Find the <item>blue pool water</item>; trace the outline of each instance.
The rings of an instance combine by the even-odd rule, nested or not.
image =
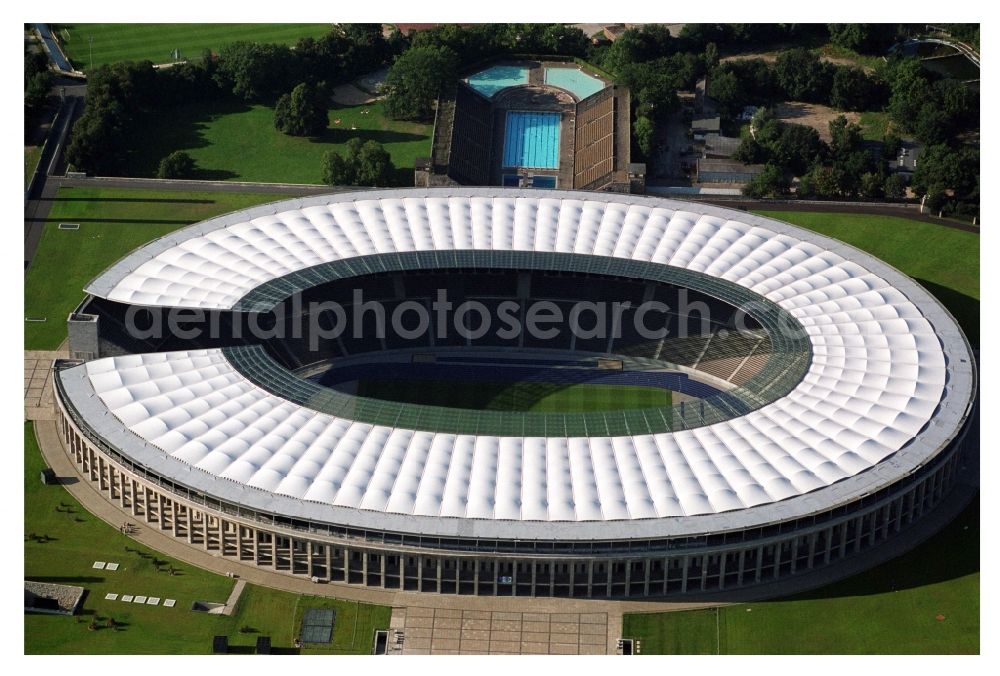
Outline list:
[[[467,80],[470,86],[488,98],[492,98],[495,94],[505,88],[518,85],[528,84],[528,68],[519,66],[495,66],[470,76]]]
[[[604,82],[583,72],[576,68],[545,68],[545,83],[568,90],[581,100],[601,90],[606,86]]]
[[[510,167],[546,168],[550,169],[559,167],[559,148],[560,114],[553,112],[533,112],[509,111],[506,117],[506,126],[504,142],[503,166]]]

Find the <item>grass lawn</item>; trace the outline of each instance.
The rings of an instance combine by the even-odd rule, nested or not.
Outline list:
[[[528,382],[499,382],[413,379],[409,380],[390,380],[371,379],[359,381],[358,392],[359,396],[410,403],[481,410],[528,411],[559,413],[623,410],[671,406],[671,391],[651,387],[591,384],[585,383],[568,385],[563,384]]]
[[[25,280],[25,316],[46,317],[48,321],[25,323],[25,349],[56,349],[66,336],[66,318],[84,297],[83,288],[93,278],[118,259],[143,244],[185,225],[216,215],[283,198],[279,195],[240,193],[192,193],[127,189],[61,188],[51,209],[35,258]],[[80,223],[80,230],[58,230],[59,222]]]
[[[716,609],[657,614],[628,614],[623,619],[623,636],[641,638],[643,654],[697,654],[719,652],[725,654],[883,654],[975,654],[979,652],[979,504],[978,497],[951,525],[916,549],[873,570],[813,592],[774,601],[737,605]]]
[[[170,24],[134,23],[130,24],[60,24],[54,28],[68,57],[78,69],[89,70],[91,63],[91,36],[93,40],[93,67],[116,62],[149,60],[156,64],[174,61],[173,50],[180,50],[182,58],[193,60],[200,58],[204,49],[216,51],[225,44],[242,40],[266,43],[294,44],[300,37],[321,37],[331,30],[331,24]]]
[[[348,140],[356,136],[365,141],[372,139],[384,145],[397,169],[393,184],[412,187],[414,161],[418,156],[430,156],[432,125],[391,120],[385,116],[380,102],[355,106],[334,106],[329,112],[329,127],[320,137],[306,138],[289,136],[275,130],[273,108],[261,105],[250,105],[235,101],[183,105],[151,115],[140,126],[142,136],[129,145],[133,149],[126,171],[128,176],[155,177],[160,160],[174,150],[185,150],[196,160],[199,179],[299,183],[322,183],[322,156],[329,150],[343,151]]]
[[[979,346],[980,250],[979,235],[936,224],[897,217],[856,214],[767,211],[757,211],[760,215],[776,218],[835,238],[869,252],[914,278],[941,301],[955,316],[973,346]]]
[[[41,144],[36,146],[24,146],[25,165],[24,184],[26,190],[31,178],[37,166],[40,159],[42,148]]]
[[[388,628],[390,608],[300,595],[251,585],[246,586],[233,616],[214,616],[190,611],[193,600],[225,602],[234,584],[233,580],[169,558],[138,544],[83,509],[63,487],[42,485],[37,477],[44,466],[31,423],[25,423],[25,471],[24,475],[25,533],[47,537],[44,542],[26,537],[24,548],[25,578],[79,586],[87,590],[81,613],[74,617],[25,614],[24,620],[26,654],[177,654],[210,652],[212,635],[227,634],[233,646],[254,646],[257,634],[271,636],[274,647],[289,650],[297,628],[296,609],[299,604],[328,604],[338,609],[333,643],[324,652],[370,654],[374,628]],[[107,592],[177,599],[176,607],[139,605],[103,599]],[[118,571],[99,571],[92,568],[94,560],[120,562]],[[117,631],[102,626],[110,616],[122,627]],[[89,621],[97,619],[101,629],[88,631]],[[243,627],[256,631],[242,634]],[[178,572],[170,576],[170,565]]]
[[[873,71],[878,68],[880,63],[884,63],[882,57],[873,55],[864,55],[847,48],[835,45],[831,43],[826,43],[814,50],[819,54],[833,59],[851,61],[855,66],[863,68],[869,71]]]
[[[868,111],[860,113],[859,125],[862,127],[862,136],[865,140],[874,141],[882,141],[889,132],[892,126],[890,115],[886,112],[881,112]]]
[[[391,615],[391,607],[377,606],[321,597],[301,596],[297,601],[294,611],[294,621],[291,626],[295,637],[299,637],[305,611],[312,608],[335,609],[335,617],[332,637],[330,644],[303,644],[302,654],[371,654],[375,629],[388,629]]]

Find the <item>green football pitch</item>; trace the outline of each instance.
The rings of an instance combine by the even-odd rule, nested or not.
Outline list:
[[[116,62],[149,60],[156,64],[176,61],[175,49],[182,59],[197,60],[205,49],[216,51],[225,44],[240,41],[287,44],[292,45],[301,37],[319,38],[331,30],[330,24],[168,24],[135,23],[131,24],[60,24],[52,28],[61,41],[63,48],[75,67],[85,70]]]
[[[416,379],[409,380],[399,379],[390,380],[370,379],[358,382],[358,394],[361,396],[407,403],[480,410],[562,413],[623,410],[671,406],[671,391],[651,387],[591,384],[563,384],[536,382],[496,382]]]

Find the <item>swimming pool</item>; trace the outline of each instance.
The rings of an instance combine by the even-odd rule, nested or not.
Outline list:
[[[474,74],[467,79],[470,86],[488,98],[492,98],[495,94],[505,88],[528,83],[528,68],[521,66],[494,66],[488,69]]]
[[[583,72],[576,68],[545,68],[545,83],[568,90],[581,100],[601,90],[606,86],[604,82]]]
[[[552,112],[537,112],[509,111],[506,116],[506,125],[504,142],[503,167],[521,167],[554,169],[559,167],[559,149],[560,113]]]

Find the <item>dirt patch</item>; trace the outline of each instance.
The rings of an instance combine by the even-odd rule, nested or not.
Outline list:
[[[831,141],[831,135],[829,129],[829,123],[837,117],[843,114],[850,122],[858,123],[860,119],[859,113],[838,111],[828,106],[799,102],[785,102],[775,106],[773,110],[776,118],[785,122],[804,125],[815,129],[826,143]]]
[[[769,52],[749,53],[728,56],[720,59],[720,62],[727,62],[741,60],[760,59],[772,65],[775,62],[780,52],[778,51],[767,51]],[[821,54],[819,59],[823,62],[830,63],[840,66],[846,66],[859,67],[868,72],[872,72],[872,69],[859,63],[852,59]]]

